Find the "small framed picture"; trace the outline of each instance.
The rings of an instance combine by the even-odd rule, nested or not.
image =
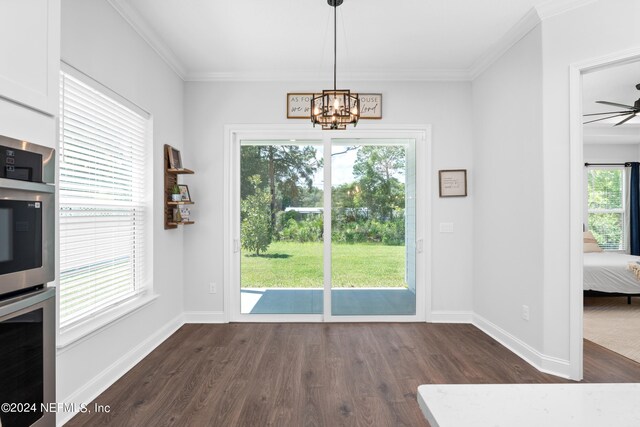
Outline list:
[[[467,197],[467,173],[466,169],[459,169],[457,170],[439,170],[439,197]]]
[[[168,155],[169,163],[169,167],[172,169],[182,169],[182,164],[180,151],[171,146],[167,146]]]
[[[189,190],[187,185],[183,185],[181,184],[179,185],[178,185],[180,192],[181,197],[181,201],[186,202],[191,202],[191,200]]]
[[[182,206],[179,208],[180,212],[181,221],[186,222],[190,220],[190,209],[186,207]]]

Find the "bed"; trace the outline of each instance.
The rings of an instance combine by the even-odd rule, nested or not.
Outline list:
[[[627,296],[629,304],[631,296],[640,296],[640,280],[638,280],[633,272],[628,270],[627,267],[630,262],[640,262],[640,257],[616,252],[591,252],[584,253],[583,286],[586,296]]]

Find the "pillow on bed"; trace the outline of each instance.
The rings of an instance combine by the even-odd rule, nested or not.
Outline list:
[[[592,233],[589,231],[587,231],[583,233],[584,248],[584,253],[595,252],[602,252],[603,250],[598,244]]]

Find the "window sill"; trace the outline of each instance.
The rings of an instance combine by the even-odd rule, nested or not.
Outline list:
[[[155,301],[158,297],[158,294],[144,294],[123,304],[113,308],[97,316],[73,326],[57,335],[57,349],[59,354],[79,343],[116,323]]]

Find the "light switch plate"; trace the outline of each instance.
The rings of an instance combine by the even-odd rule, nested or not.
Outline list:
[[[440,223],[439,228],[440,233],[453,233],[454,231],[454,224],[452,223]]]

